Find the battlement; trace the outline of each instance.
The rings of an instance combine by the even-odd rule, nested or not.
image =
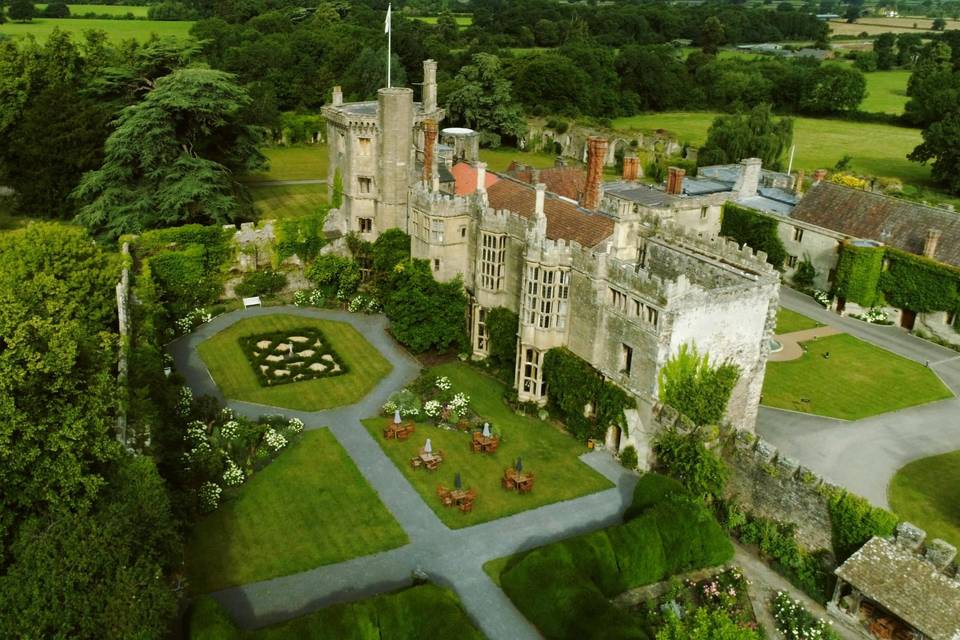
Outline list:
[[[430,190],[420,182],[410,188],[409,201],[412,206],[427,212],[430,216],[447,217],[470,216],[473,204],[471,198],[452,195]]]
[[[721,236],[704,234],[671,222],[661,224],[656,230],[655,238],[675,247],[683,248],[740,268],[760,276],[777,276],[775,268],[767,262],[767,254],[762,251],[755,251],[746,244],[741,248],[737,242]]]

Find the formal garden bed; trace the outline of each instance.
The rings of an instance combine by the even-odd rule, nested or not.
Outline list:
[[[212,377],[226,398],[300,410],[315,411],[355,403],[364,396],[392,369],[392,365],[355,329],[346,323],[278,313],[273,315],[258,316],[241,320],[201,343],[198,350]],[[306,337],[305,348],[295,348],[301,369],[308,369],[315,364],[329,368],[312,372],[320,376],[307,379],[294,380],[293,364],[286,359],[289,351],[272,353],[268,348],[258,349],[258,344],[270,341],[279,345],[298,344],[291,339]],[[273,378],[290,383],[266,385],[260,366],[268,366],[267,371],[289,370],[292,375]],[[311,348],[306,344],[315,344],[317,338],[323,347]],[[266,362],[267,357],[282,358],[271,362]],[[301,354],[310,350],[315,351],[307,357]]]
[[[768,363],[762,394],[762,403],[767,406],[849,420],[855,420],[916,405],[952,397],[951,392],[931,370],[921,364],[872,345],[847,334],[839,334],[801,343],[806,352],[797,360]]]
[[[192,592],[202,593],[294,573],[401,546],[408,542],[406,534],[383,505],[349,456],[327,429],[309,432],[225,499],[218,509],[197,522],[187,546],[187,566]]]
[[[926,531],[929,539],[939,537],[956,546],[960,546],[960,502],[957,498],[956,488],[960,485],[960,450],[913,461],[896,472],[888,488],[888,497],[891,507],[901,518],[918,526]]]
[[[469,619],[456,595],[451,591],[429,583],[355,602],[335,605],[298,618],[252,631],[244,631],[237,628],[228,615],[212,597],[206,596],[198,599],[190,613],[188,623],[188,637],[192,640],[273,640],[310,638],[314,640],[368,640],[372,638],[451,640],[480,640],[484,637]]]
[[[342,364],[342,360],[330,346],[324,335],[317,328],[303,327],[284,331],[250,335],[239,339],[240,345],[263,386],[270,386],[346,374],[347,370]]]
[[[406,440],[384,439],[383,430],[392,420],[395,404],[387,403],[383,416],[365,420],[364,425],[422,497],[446,525],[455,528],[469,526],[559,501],[571,499],[612,487],[612,483],[577,458],[586,448],[550,423],[514,413],[504,402],[505,385],[461,362],[432,366],[409,390],[414,402],[401,409],[402,417],[415,422],[416,431]],[[464,489],[474,489],[477,494],[472,512],[466,513],[444,507],[437,496],[437,485],[454,486],[457,473]],[[519,458],[524,471],[535,473],[536,485],[529,494],[505,490],[501,484],[506,468],[515,467]],[[442,452],[443,460],[436,472],[414,469],[410,462],[424,446],[427,438],[431,440],[432,450]],[[474,452],[471,433],[481,429],[484,423],[489,423],[492,436],[500,440],[495,453]],[[450,389],[440,389],[436,386],[438,377],[443,385]],[[450,400],[443,402],[437,399],[448,395]],[[451,405],[460,405],[465,401],[462,411]]]

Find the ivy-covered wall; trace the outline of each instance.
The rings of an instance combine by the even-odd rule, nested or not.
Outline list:
[[[767,255],[767,261],[778,269],[782,269],[788,253],[778,235],[778,222],[751,209],[739,206],[732,203],[726,203],[723,208],[720,234],[736,241],[741,244],[745,244],[757,251],[764,251]]]
[[[865,307],[875,306],[878,302],[880,277],[883,265],[884,253],[884,247],[860,247],[845,242],[840,253],[836,274],[835,295],[856,303]]]

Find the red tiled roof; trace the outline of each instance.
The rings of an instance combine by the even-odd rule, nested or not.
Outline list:
[[[591,212],[547,192],[544,204],[544,212],[547,218],[547,237],[554,240],[559,239],[575,241],[586,247],[595,247],[613,234],[614,226],[613,219],[601,213]],[[495,209],[512,211],[526,218],[533,218],[535,211],[536,195],[535,188],[517,181],[504,178],[487,188],[489,205]]]
[[[459,162],[453,166],[451,172],[454,178],[455,184],[455,194],[460,196],[472,194],[476,191],[477,185],[477,172],[476,168],[465,162]],[[499,177],[488,170],[485,181],[487,189],[499,180]]]
[[[822,182],[810,188],[791,213],[791,217],[853,237],[878,241],[911,253],[922,254],[928,230],[935,229],[942,232],[934,258],[949,265],[960,266],[960,215],[951,211],[931,207],[908,201],[854,189],[827,182]]]
[[[507,169],[506,174],[528,184],[542,183],[546,185],[549,192],[572,199],[579,200],[583,194],[586,182],[586,171],[579,167],[556,167],[537,170],[514,161]]]

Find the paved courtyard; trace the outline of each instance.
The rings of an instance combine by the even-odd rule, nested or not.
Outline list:
[[[424,571],[432,581],[455,590],[471,618],[488,638],[509,640],[541,637],[481,568],[489,560],[618,523],[631,500],[636,476],[624,470],[611,456],[602,452],[585,453],[581,460],[615,483],[617,487],[572,500],[564,501],[464,529],[452,530],[442,524],[359,421],[377,414],[390,394],[416,378],[421,366],[388,336],[386,318],[337,311],[287,307],[241,309],[218,317],[169,345],[177,368],[195,394],[207,394],[224,400],[195,349],[199,343],[246,317],[283,313],[350,323],[393,364],[393,369],[368,395],[356,404],[317,412],[303,412],[226,399],[227,407],[252,419],[268,413],[300,418],[309,428],[329,428],[410,538],[411,543],[401,548],[287,576],[228,589],[212,594],[243,628],[256,628],[297,617],[331,604],[355,600],[411,584],[413,571]]]
[[[954,398],[850,422],[764,407],[759,410],[757,433],[779,448],[782,453],[794,459],[835,483],[863,496],[878,506],[887,507],[887,486],[898,469],[912,460],[960,449],[960,399]],[[781,291],[781,305],[912,360],[927,364],[956,395],[960,390],[960,354],[908,334],[897,327],[874,325],[843,317],[825,309],[808,297],[784,287]]]

